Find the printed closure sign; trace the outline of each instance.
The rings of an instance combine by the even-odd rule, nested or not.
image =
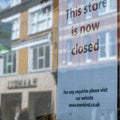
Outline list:
[[[58,61],[58,90],[57,119],[60,120],[117,120],[117,0],[112,1],[108,0],[59,0],[59,40],[58,44],[59,48],[58,53],[59,58]]]

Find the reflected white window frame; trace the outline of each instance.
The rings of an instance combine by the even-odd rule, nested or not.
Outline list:
[[[112,1],[108,0],[107,0],[108,4],[107,2],[107,7],[106,7],[104,12],[102,12],[99,10],[98,9],[98,13],[100,16],[103,15],[117,11],[117,7],[116,7],[113,9],[111,9],[110,2]],[[117,2],[116,0],[114,1]],[[117,6],[117,3],[116,4]]]
[[[73,7],[73,0],[67,0],[67,9],[72,9]],[[68,24],[72,24],[73,22],[73,18],[70,18],[70,14],[68,14],[67,24],[68,22]]]
[[[30,51],[31,55],[30,53],[31,57],[30,64],[28,65],[31,65],[30,70],[32,72],[40,71],[49,70],[51,69],[51,47],[50,43],[43,43],[45,44],[41,44],[34,46],[33,45],[30,49]],[[49,46],[49,52],[48,50],[49,54],[49,67],[45,67],[46,56],[45,58],[45,56],[46,48],[44,47]],[[36,58],[37,56],[36,63],[36,68],[32,68],[34,67],[33,62],[34,62],[33,59],[33,49],[36,49],[37,50],[37,54]],[[42,48],[43,48],[43,56],[39,56],[39,49]],[[43,60],[43,67],[39,68],[39,60]]]
[[[7,53],[3,54],[3,59],[4,59],[4,62],[3,63],[4,65],[3,65],[3,75],[7,76],[7,75],[16,75],[17,74],[17,70],[18,70],[18,52],[16,51],[7,52]],[[7,70],[5,74],[5,67],[8,67],[6,69],[8,69],[9,66],[13,66],[11,67],[11,71],[10,72]],[[8,60],[9,54],[11,58],[11,62]],[[13,70],[14,69],[14,63],[16,66],[15,66],[15,72]],[[6,63],[5,63],[5,56],[7,59],[6,59],[7,60]],[[14,60],[14,58],[13,58],[14,56],[13,55],[15,54],[15,60]],[[5,66],[5,64],[7,65]],[[15,61],[16,60],[16,61]],[[15,62],[15,63],[14,62]]]
[[[105,45],[105,50],[106,54],[105,57],[101,57],[100,54],[101,51],[100,50],[101,45],[100,45],[99,46],[98,59],[100,61],[110,60],[118,58],[117,57],[117,52],[115,56],[111,56],[110,53],[110,45],[113,45],[111,44],[110,43],[110,38],[111,40],[110,36],[110,32],[104,31],[103,30],[103,34],[105,34],[105,43],[104,47]],[[99,44],[100,44],[100,43],[100,34],[98,38],[99,40]],[[115,39],[115,46],[117,44]],[[101,31],[101,33],[102,33],[102,32]]]
[[[21,0],[10,0],[10,6],[13,7],[21,3],[23,1]]]
[[[88,51],[87,52],[86,54],[85,52],[85,62],[88,63],[92,62],[92,53]],[[90,44],[91,39],[90,35],[86,35],[85,38],[85,43],[88,44]],[[88,43],[88,39],[90,39],[89,42],[90,43]]]
[[[90,13],[88,14],[89,13],[85,14],[86,18],[87,19],[91,19],[92,17],[92,12],[88,12]],[[90,0],[86,0],[85,4],[87,5],[93,1]]]
[[[51,33],[48,34],[48,35],[37,38],[33,40],[29,43],[29,47],[27,44],[28,48],[28,55],[29,53],[28,60],[28,71],[31,72],[44,71],[51,70],[52,66],[52,48],[51,37]],[[50,59],[49,64],[49,68],[37,69],[32,69],[33,65],[32,67],[32,61],[33,63],[32,58],[33,60],[32,48],[34,48],[38,46],[42,46],[43,45],[49,45],[49,50],[50,48],[49,53],[49,61]]]
[[[66,61],[68,65],[71,65],[72,63],[72,56],[71,52],[72,44],[72,39],[68,39],[66,42],[66,49],[67,47],[66,52]]]
[[[20,17],[20,13],[17,14],[12,16],[11,16],[7,18],[1,20],[1,21],[6,23],[7,22],[13,23],[12,24],[12,30],[11,39],[12,41],[16,40],[20,38],[20,21],[21,21]],[[18,21],[18,23],[15,22]],[[16,33],[17,33],[16,35],[15,33]],[[14,33],[15,35],[14,37]],[[16,27],[16,25],[17,25],[17,26]]]
[[[36,34],[37,33],[44,31],[48,29],[51,29],[52,27],[53,21],[52,17],[53,19],[53,1],[51,0],[48,1],[39,5],[33,7],[28,10],[29,15],[28,20],[28,35]],[[49,12],[48,10],[47,14],[43,14],[43,9],[47,7],[50,7],[51,10],[50,13]],[[42,25],[42,22],[44,22],[45,24],[44,20],[45,22],[46,20],[46,25],[43,26],[44,27],[41,26],[41,30],[39,27],[38,29],[38,25],[40,24],[41,21],[41,25]],[[37,16],[36,17],[34,21],[30,19],[34,18],[31,16],[33,15]],[[37,30],[33,30],[33,26],[31,25],[36,25],[36,28],[35,29]],[[38,19],[41,18],[40,20]],[[48,12],[49,14],[48,16]]]

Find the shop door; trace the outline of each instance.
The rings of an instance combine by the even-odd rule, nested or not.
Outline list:
[[[2,113],[2,120],[18,120],[19,114],[20,114],[21,104],[21,94],[2,94],[1,99],[2,107],[1,105]]]
[[[29,102],[29,115],[31,116],[29,116],[31,120],[50,120],[48,116],[50,115],[51,111],[51,92],[40,92],[36,93],[30,93],[29,98],[30,99]]]

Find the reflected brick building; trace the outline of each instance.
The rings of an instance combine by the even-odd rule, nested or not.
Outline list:
[[[117,4],[118,6],[117,0],[113,1],[107,0],[85,0],[87,1],[82,0],[78,1],[79,0],[60,0],[59,25],[59,60],[58,67],[59,65],[59,70],[58,77],[59,75],[58,85],[59,89],[58,108],[59,113],[58,118],[63,119],[69,118],[71,120],[73,119],[76,120],[79,118],[87,120],[99,120],[97,119],[103,120],[116,119],[117,111],[117,82],[118,54],[118,48],[117,50],[118,42],[118,26],[117,22],[118,17],[117,10]],[[98,88],[107,86],[109,90],[108,94],[99,96],[95,95],[93,102],[100,101],[101,105],[100,109],[92,107],[89,110],[89,107],[77,107],[78,104],[86,103],[91,101],[74,100],[69,94],[67,98],[62,92],[63,90],[70,91],[87,89],[91,88]],[[94,49],[95,43],[99,44],[99,49]],[[71,102],[74,107],[68,107],[69,103]],[[92,28],[96,23],[97,25],[96,29]],[[87,94],[81,94],[81,96],[87,96]],[[98,3],[101,7],[96,7]],[[64,1],[64,5],[60,5],[63,3]],[[66,103],[63,103],[65,99]],[[61,107],[63,104],[64,108]],[[92,5],[94,7],[89,7]],[[65,86],[67,83],[67,87]]]
[[[18,118],[24,120],[35,120],[38,118],[42,119],[44,115],[45,116],[49,115],[51,119],[55,119],[56,107],[56,84],[57,80],[56,76],[57,64],[57,44],[58,34],[57,30],[58,24],[58,0],[10,0],[9,6],[4,10],[0,12],[0,20],[3,22],[10,22],[12,25],[11,42],[12,40],[11,51],[2,51],[1,58],[0,80],[1,81],[0,88],[0,95],[1,117],[4,120],[18,120]]]

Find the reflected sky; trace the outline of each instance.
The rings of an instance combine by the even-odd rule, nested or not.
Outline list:
[[[5,9],[9,6],[10,0],[0,0],[0,11]]]

